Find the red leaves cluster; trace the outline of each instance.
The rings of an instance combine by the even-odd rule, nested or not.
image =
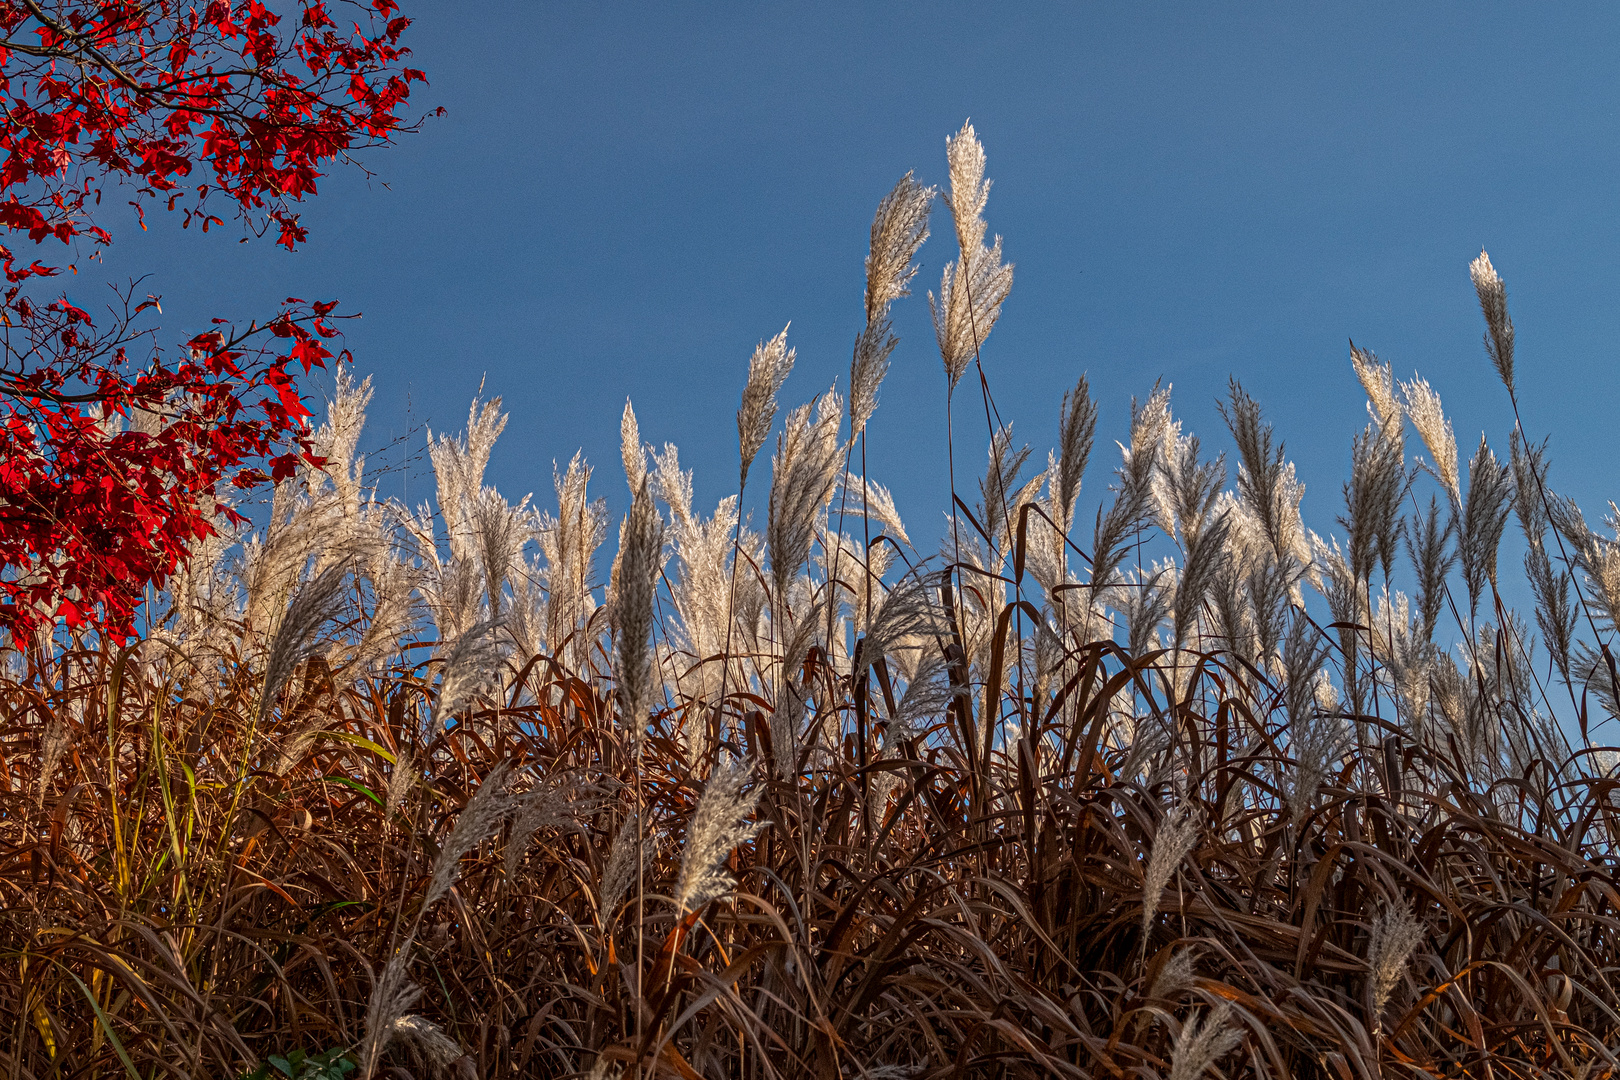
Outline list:
[[[401,111],[421,73],[406,66],[400,37],[409,24],[393,0],[297,0],[297,16],[282,18],[255,0],[0,0],[0,230],[35,242],[106,245],[112,236],[94,220],[108,182],[126,185],[138,214],[152,199],[206,229],[223,221],[213,210],[221,200],[251,227],[290,249],[307,237],[294,208],[332,163],[408,129]],[[223,484],[245,486],[291,473],[306,448],[307,415],[295,378],[330,359],[332,304],[290,300],[272,317],[237,331],[222,320],[171,359],[131,324],[155,299],[114,311],[103,327],[63,298],[43,302],[31,294],[61,266],[19,256],[0,242],[6,288],[0,299],[0,627],[19,638],[58,617],[125,637],[148,587],[161,585],[226,510],[215,496]]]
[[[292,27],[257,0],[70,2],[48,14],[37,0],[0,0],[0,209],[0,224],[33,238],[109,237],[88,218],[109,176],[135,181],[139,200],[163,194],[170,209],[186,201],[188,213],[216,223],[205,207],[218,194],[261,223],[278,229],[278,242],[290,248],[306,236],[291,205],[314,191],[323,165],[357,148],[385,143],[405,125],[399,111],[422,72],[401,65],[408,52],[397,43],[410,21],[399,16],[395,0],[373,0],[365,10],[366,28],[339,29],[325,0],[300,0],[300,17]],[[183,188],[195,171],[206,172],[189,191]]]

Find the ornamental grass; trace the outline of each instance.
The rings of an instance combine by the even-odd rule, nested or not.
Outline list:
[[[8,645],[0,688],[0,1074],[10,1078],[279,1076],[812,1078],[1611,1077],[1620,1061],[1620,894],[1616,755],[1598,744],[1620,705],[1612,639],[1620,609],[1620,543],[1557,494],[1544,445],[1520,429],[1506,286],[1484,253],[1471,268],[1510,428],[1463,463],[1437,389],[1353,348],[1370,422],[1351,436],[1350,479],[1311,510],[1338,528],[1320,535],[1304,525],[1304,487],[1258,402],[1233,381],[1217,453],[1174,418],[1169,386],[1145,387],[1117,456],[1093,445],[1098,413],[1084,377],[1050,410],[1056,436],[1043,464],[997,420],[986,345],[1014,276],[986,222],[985,150],[967,126],[949,140],[944,192],[905,176],[877,208],[848,389],[778,409],[794,356],[784,330],[740,364],[738,493],[701,508],[674,446],[646,447],[632,407],[622,420],[625,515],[615,522],[584,459],[557,468],[546,506],[510,502],[483,479],[505,421],[499,399],[474,402],[464,432],[429,434],[436,498],[419,508],[381,497],[358,452],[371,386],[341,374],[308,464],[247,531],[222,527],[148,605],[148,630],[125,645],[66,629]],[[889,310],[909,292],[932,212],[954,254],[929,298],[948,390],[952,483],[942,544],[922,551],[863,460],[896,341]],[[1518,613],[1501,598],[1503,572],[1532,606]]]

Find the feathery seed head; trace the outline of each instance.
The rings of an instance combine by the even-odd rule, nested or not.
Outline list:
[[[513,822],[505,853],[505,867],[508,879],[514,877],[529,849],[529,843],[536,831],[545,828],[577,828],[579,820],[595,812],[601,801],[598,790],[582,782],[577,774],[566,773],[549,777],[532,785],[528,790],[513,796],[509,813]]]
[[[889,358],[898,343],[898,337],[891,332],[891,325],[886,318],[877,327],[869,327],[858,336],[851,364],[849,407],[851,426],[851,440],[862,433],[878,403],[878,390],[889,368]]]
[[[505,591],[516,569],[523,564],[523,548],[533,537],[533,515],[529,512],[527,496],[514,508],[492,487],[484,487],[473,499],[471,521],[477,558],[482,570],[488,618],[493,620],[501,617],[505,604]]]
[[[1177,648],[1186,640],[1199,616],[1204,601],[1213,583],[1227,568],[1227,551],[1225,543],[1229,529],[1229,518],[1222,514],[1193,532],[1187,542],[1184,568],[1176,592],[1174,607],[1174,640]]]
[[[1237,493],[1247,518],[1257,524],[1278,566],[1303,566],[1309,562],[1310,554],[1300,511],[1305,486],[1297,480],[1294,465],[1286,461],[1283,443],[1273,441],[1273,427],[1264,421],[1259,405],[1234,378],[1230,381],[1228,401],[1220,404],[1222,414],[1238,448],[1239,458]]]
[[[1189,1018],[1175,1039],[1171,1055],[1170,1080],[1199,1080],[1218,1060],[1237,1047],[1242,1038],[1242,1031],[1230,1024],[1232,1009],[1230,1002],[1222,1001],[1201,1018],[1195,1016]]]
[[[838,432],[841,416],[841,400],[831,390],[818,401],[813,415],[810,404],[793,409],[785,422],[772,463],[773,473],[768,509],[767,538],[776,601],[784,603],[789,583],[806,563],[814,536],[816,516],[832,495],[837,480],[840,455]]]
[[[348,369],[340,365],[336,370],[334,394],[328,406],[328,420],[313,435],[311,448],[314,455],[325,460],[321,470],[332,485],[342,506],[345,523],[352,528],[360,524],[361,500],[365,458],[355,452],[364,426],[366,409],[373,395],[370,376],[356,384]]]
[[[951,187],[946,199],[953,215],[959,246],[959,260],[944,267],[939,295],[929,294],[938,343],[950,387],[953,391],[999,317],[1001,307],[1012,287],[1013,266],[1002,262],[1001,238],[997,236],[989,249],[982,243],[988,227],[982,217],[990,184],[984,178],[985,154],[969,122],[957,135],[946,140]]]
[[[1140,404],[1133,398],[1129,446],[1122,445],[1122,466],[1118,473],[1122,487],[1139,489],[1144,498],[1149,496],[1152,478],[1167,439],[1179,433],[1179,425],[1173,421],[1170,405],[1172,385],[1155,385],[1153,392],[1145,403]]]
[[[1552,658],[1567,682],[1569,678],[1570,659],[1578,613],[1570,601],[1571,575],[1565,570],[1555,571],[1544,544],[1546,530],[1551,520],[1545,500],[1547,468],[1546,444],[1531,446],[1516,433],[1512,439],[1510,462],[1515,492],[1514,504],[1527,545],[1524,563],[1536,602],[1536,620]]]
[[[393,1020],[391,1041],[405,1045],[413,1060],[426,1066],[431,1075],[444,1075],[451,1065],[467,1054],[460,1044],[437,1025],[419,1015],[405,1015]]]
[[[1458,553],[1470,599],[1471,611],[1475,608],[1487,582],[1496,584],[1499,546],[1513,499],[1512,469],[1497,460],[1482,434],[1479,447],[1469,465],[1469,489],[1460,514],[1458,532]]]
[[[1165,888],[1184,859],[1196,844],[1200,826],[1196,804],[1191,798],[1181,797],[1172,804],[1159,823],[1144,874],[1143,897],[1143,932],[1150,929]]]
[[[381,1055],[400,1032],[396,1025],[421,996],[421,990],[408,979],[408,967],[414,941],[407,939],[390,959],[374,985],[368,1001],[364,1036],[360,1048],[359,1078],[368,1080],[375,1075]]]
[[[692,470],[682,470],[679,463],[678,449],[674,444],[666,443],[661,451],[652,452],[654,469],[651,475],[653,494],[665,503],[677,528],[689,528],[696,523],[693,513]]]
[[[925,720],[940,716],[957,697],[967,693],[966,689],[954,687],[949,682],[946,663],[935,649],[925,649],[916,666],[910,673],[906,687],[897,705],[885,744],[915,737]]]
[[[554,467],[554,484],[558,512],[541,516],[536,533],[544,560],[543,578],[546,592],[545,617],[545,643],[556,658],[577,668],[583,666],[592,646],[583,633],[596,606],[593,594],[595,553],[606,537],[608,515],[605,500],[588,498],[588,483],[593,471],[580,452],[576,452],[565,470]]]
[[[63,755],[71,742],[71,732],[67,722],[53,709],[41,735],[40,756],[40,766],[37,780],[36,805],[42,806]]]
[[[1476,290],[1487,327],[1484,339],[1486,350],[1499,376],[1510,393],[1514,393],[1514,328],[1508,313],[1505,283],[1493,267],[1487,253],[1483,249],[1480,254],[1470,265],[1470,275]]]
[[[511,769],[511,762],[503,761],[491,769],[461,812],[434,861],[432,874],[420,909],[425,913],[450,890],[458,874],[461,859],[491,835],[513,811],[516,800],[505,788]]]
[[[1452,425],[1444,414],[1439,396],[1425,379],[1417,378],[1400,384],[1406,411],[1434,459],[1436,474],[1455,504],[1460,507],[1462,501],[1458,468],[1458,451]]]
[[[1381,1015],[1397,983],[1405,971],[1411,955],[1421,941],[1425,925],[1405,906],[1386,906],[1377,916],[1370,927],[1367,960],[1370,973],[1372,1013],[1375,1027],[1381,1024]]]
[[[391,819],[398,812],[413,789],[419,772],[412,749],[406,744],[399,747],[390,775],[384,802],[384,817]]]
[[[647,475],[646,452],[640,441],[638,422],[628,398],[621,420],[621,454],[627,479],[632,495],[639,490]]]
[[[1080,493],[1082,480],[1094,442],[1097,408],[1091,397],[1087,377],[1081,375],[1074,388],[1064,394],[1060,411],[1060,426],[1055,474],[1051,477],[1054,519],[1065,534],[1072,523],[1075,505]]]
[[[1370,424],[1353,442],[1351,479],[1343,486],[1346,513],[1338,519],[1348,532],[1350,568],[1356,581],[1369,583],[1375,566],[1381,564],[1387,577],[1392,567],[1400,530],[1399,508],[1407,477],[1399,422],[1382,425]]]
[[[425,575],[396,549],[386,543],[376,543],[367,557],[363,577],[369,588],[371,602],[369,616],[361,639],[347,651],[344,663],[366,668],[379,663],[389,663],[397,656],[399,643],[412,635],[418,628],[422,607],[421,592]]]
[[[909,572],[885,593],[865,631],[858,668],[852,673],[856,677],[906,639],[938,633],[943,621],[943,613],[935,596],[937,573],[924,572],[920,567]]]
[[[1196,948],[1188,947],[1177,950],[1161,964],[1151,983],[1147,994],[1148,998],[1163,1001],[1172,1001],[1184,990],[1192,985],[1195,976]]]
[[[458,637],[444,656],[443,671],[430,719],[430,738],[442,729],[447,719],[464,709],[475,698],[500,686],[504,678],[506,651],[496,632],[504,625],[499,619],[480,622]]]
[[[1149,567],[1130,570],[1112,585],[1110,604],[1117,612],[1118,622],[1123,627],[1127,651],[1132,655],[1140,655],[1147,650],[1159,648],[1158,630],[1174,608],[1178,579],[1177,569],[1173,560],[1156,561]]]
[[[619,565],[617,616],[619,631],[618,691],[622,721],[638,741],[643,735],[654,692],[653,654],[651,644],[654,628],[654,608],[657,578],[663,565],[663,522],[654,505],[648,482],[643,478],[626,522]]]
[[[736,883],[723,868],[724,861],[737,846],[748,841],[763,827],[763,823],[748,821],[760,796],[759,788],[745,793],[743,789],[752,769],[744,762],[728,762],[716,766],[690,820],[675,892],[677,909],[682,913],[697,910],[731,890]]]
[[[909,284],[916,271],[913,258],[928,235],[928,217],[935,190],[918,184],[909,172],[881,202],[872,223],[870,248],[866,261],[865,327],[857,339],[851,366],[849,409],[851,421],[850,441],[862,432],[877,405],[877,392],[889,368],[889,358],[898,343],[888,316],[893,301],[909,294]]]
[[[796,352],[786,346],[787,326],[776,337],[757,346],[750,360],[749,372],[737,418],[741,463],[740,482],[744,484],[752,462],[767,439],[777,411],[776,397],[792,368]]]
[[[1538,446],[1532,445],[1515,430],[1510,437],[1510,465],[1512,470],[1515,493],[1514,507],[1527,542],[1533,545],[1541,544],[1550,519],[1543,499],[1549,465],[1546,441]]]
[[[438,506],[447,530],[451,557],[455,560],[470,559],[474,554],[472,541],[474,504],[483,487],[483,477],[494,444],[508,422],[508,416],[501,411],[502,400],[498,397],[486,403],[475,397],[470,408],[467,429],[463,436],[440,435],[435,441],[429,430],[429,452],[435,475]]]
[[[1351,342],[1351,355],[1353,368],[1369,399],[1369,412],[1380,429],[1393,426],[1398,429],[1402,414],[1401,404],[1397,395],[1391,365],[1382,362],[1369,350],[1360,349]]]
[[[1169,401],[1171,387],[1157,385],[1146,404],[1133,399],[1130,446],[1120,444],[1122,463],[1116,471],[1115,500],[1106,512],[1099,508],[1093,537],[1092,586],[1094,590],[1111,585],[1126,555],[1128,540],[1151,523],[1155,468],[1165,435],[1171,424]]]
[[[1151,482],[1151,488],[1161,526],[1169,536],[1180,539],[1184,546],[1193,546],[1206,524],[1213,520],[1212,511],[1218,500],[1226,478],[1225,455],[1220,453],[1213,461],[1201,462],[1199,458],[1201,444],[1196,434],[1181,435],[1179,421],[1167,425],[1162,446]]]
[[[953,217],[960,249],[966,252],[981,246],[986,229],[982,216],[987,201],[990,182],[984,179],[986,155],[969,120],[956,135],[947,137],[947,155],[950,189],[946,198]]]
[[[843,497],[851,507],[859,507],[877,524],[882,526],[885,535],[908,547],[912,546],[902,521],[895,507],[891,492],[881,484],[866,477],[845,472],[838,480],[844,491]]]
[[[268,714],[277,693],[299,664],[315,655],[318,650],[317,632],[343,610],[347,598],[346,587],[354,566],[347,559],[324,570],[300,588],[281,620],[271,644],[265,670],[264,686],[258,714],[261,720]]]
[[[865,300],[867,325],[873,326],[883,321],[892,302],[909,294],[908,286],[916,271],[913,261],[918,250],[929,234],[929,212],[936,190],[917,183],[909,171],[881,201],[872,223],[869,253],[865,264],[867,283]]]
[[[939,296],[929,295],[938,343],[950,387],[953,391],[995,324],[1013,283],[1013,265],[1002,263],[1002,243],[999,235],[990,249],[979,246],[963,253],[959,261],[944,266]]]

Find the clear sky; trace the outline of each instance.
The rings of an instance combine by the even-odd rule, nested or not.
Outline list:
[[[147,289],[164,294],[166,336],[179,341],[215,314],[260,315],[284,295],[339,299],[365,316],[346,330],[359,370],[377,376],[372,442],[418,424],[458,431],[481,378],[513,414],[489,474],[506,495],[549,497],[551,466],[581,447],[599,468],[594,487],[623,509],[617,417],[631,397],[648,441],[678,443],[705,506],[729,490],[736,472],[734,415],[751,347],[790,321],[799,363],[783,395],[788,405],[845,382],[858,327],[867,226],[878,199],[908,169],[931,185],[944,182],[944,139],[971,116],[985,145],[994,184],[986,217],[1017,266],[1015,288],[983,357],[1002,411],[1041,459],[1054,436],[1060,392],[1089,371],[1108,440],[1122,435],[1131,399],[1162,377],[1174,384],[1173,407],[1213,448],[1228,445],[1213,404],[1234,375],[1263,403],[1307,481],[1307,523],[1330,528],[1364,402],[1348,365],[1348,338],[1435,384],[1454,419],[1465,457],[1485,429],[1503,454],[1511,419],[1484,352],[1466,264],[1485,246],[1508,283],[1527,428],[1552,437],[1555,483],[1594,512],[1613,494],[1620,393],[1616,179],[1620,158],[1620,8],[1612,4],[1034,3],[604,4],[406,0],[414,58],[432,82],[412,100],[448,111],[398,147],[366,159],[378,176],[334,175],[305,212],[313,240],[291,256],[229,228],[203,237],[158,214],[146,235],[112,217],[117,240],[104,277],[152,272]],[[946,504],[942,377],[924,296],[955,251],[942,208],[912,296],[895,309],[902,340],[871,431],[871,474],[893,487],[914,539],[930,547]],[[969,409],[958,423],[959,455],[978,468],[985,440]],[[1118,455],[1102,440],[1086,485],[1094,501]],[[97,279],[93,266],[74,285],[82,302]]]

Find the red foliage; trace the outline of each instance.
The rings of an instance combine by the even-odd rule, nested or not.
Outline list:
[[[400,37],[409,24],[393,0],[345,3],[346,29],[333,17],[341,0],[298,0],[296,17],[279,17],[258,0],[0,0],[0,231],[79,250],[112,242],[95,220],[108,181],[128,186],[137,215],[153,200],[207,229],[223,222],[211,209],[223,199],[253,231],[291,249],[307,237],[293,206],[315,191],[322,169],[364,147],[384,145],[408,126],[401,110],[422,73],[405,66]],[[165,355],[131,324],[156,298],[132,305],[132,287],[105,327],[63,297],[45,302],[30,294],[62,265],[21,258],[0,242],[5,288],[0,301],[0,626],[20,638],[59,616],[74,627],[89,623],[118,640],[127,635],[146,588],[161,585],[227,509],[215,496],[223,483],[244,487],[290,474],[307,449],[307,415],[295,378],[330,359],[332,304],[289,299],[273,317],[238,329],[219,319],[176,359]]]

